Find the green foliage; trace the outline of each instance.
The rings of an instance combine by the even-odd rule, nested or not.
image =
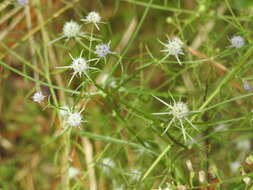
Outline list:
[[[252,0],[226,0],[222,1],[206,0],[186,0],[182,1],[156,0],[100,0],[52,1],[34,0],[25,7],[20,7],[13,1],[0,3],[0,24],[4,30],[0,32],[0,63],[1,67],[0,106],[0,189],[9,190],[51,189],[60,190],[114,190],[120,187],[125,190],[151,190],[168,187],[172,189],[208,189],[251,189],[252,183],[246,184],[245,177],[253,177],[251,144],[252,138],[252,70],[253,59],[252,32]],[[88,65],[96,69],[72,78],[74,69],[61,67],[70,66],[82,51]],[[75,38],[66,39],[62,32],[63,23],[72,20],[80,24],[82,33]],[[80,22],[93,9],[101,15],[102,23],[98,23],[99,30],[91,23]],[[99,60],[95,51],[97,44],[110,42],[111,53]],[[78,113],[82,118],[77,127],[68,125],[69,117],[71,113]],[[231,46],[231,37],[241,35],[246,44],[239,48]],[[39,103],[33,101],[33,96],[36,91],[40,91],[47,97]],[[72,178],[68,172],[70,168],[76,168],[78,172]],[[162,51],[165,47],[169,53],[179,50],[184,54],[169,54]],[[199,177],[203,172],[207,175],[202,182]],[[175,107],[175,102],[182,102],[181,107]],[[169,39],[175,44],[171,47],[167,43]],[[186,160],[192,164],[192,168],[187,167]],[[178,37],[182,42],[178,41],[173,37]]]

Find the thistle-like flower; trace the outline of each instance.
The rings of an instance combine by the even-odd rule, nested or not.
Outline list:
[[[83,120],[82,113],[84,109],[84,108],[79,111],[75,111],[75,109],[67,106],[63,106],[59,108],[59,113],[62,118],[62,121],[66,127],[64,127],[64,132],[70,128],[80,128],[81,124],[86,122],[87,121]]]
[[[69,126],[73,128],[77,128],[81,126],[80,125],[85,121],[82,119],[81,112],[71,112],[69,113],[68,114],[66,120],[66,122]]]
[[[189,123],[194,129],[198,130],[192,123],[188,118],[188,116],[190,113],[190,111],[187,105],[188,104],[186,104],[180,101],[178,102],[176,102],[173,97],[173,104],[171,105],[167,103],[161,99],[157,97],[155,97],[156,99],[162,103],[167,106],[170,111],[168,112],[152,113],[155,115],[171,115],[172,117],[172,118],[168,125],[163,133],[164,134],[165,134],[174,122],[176,125],[176,121],[179,121],[180,125],[180,127],[177,127],[181,129],[185,142],[187,138],[187,136],[191,139],[192,139],[187,132],[183,124],[183,121],[185,121]]]
[[[63,27],[63,37],[64,37],[68,38],[66,39],[77,38],[82,35],[81,28],[81,26],[76,22],[71,20],[71,21],[65,23]]]
[[[25,6],[28,5],[28,0],[16,0],[16,3],[21,6]]]
[[[70,85],[70,84],[75,76],[78,75],[80,77],[81,77],[83,73],[88,79],[90,79],[88,75],[88,71],[91,70],[99,70],[96,68],[92,67],[88,65],[88,61],[89,62],[96,60],[98,59],[96,59],[86,60],[86,59],[82,57],[83,52],[83,50],[78,58],[73,58],[71,54],[70,55],[70,56],[72,60],[72,64],[68,66],[59,67],[57,68],[62,68],[73,69],[73,71],[74,71],[72,76],[70,80],[68,85]]]
[[[96,45],[95,50],[96,48],[95,52],[99,58],[103,58],[107,56],[106,55],[110,54],[114,54],[115,53],[111,51],[110,48],[110,42],[107,44],[103,43]]]
[[[44,100],[46,96],[43,95],[41,91],[39,91],[35,93],[32,98],[34,102],[40,103]]]
[[[182,48],[183,44],[181,40],[179,38],[175,37],[170,40],[169,38],[167,43],[164,43],[160,41],[160,43],[164,46],[166,47],[160,52],[164,52],[167,53],[168,56],[171,55],[175,56],[180,65],[181,65],[181,61],[179,60],[179,56],[180,54],[184,54]]]
[[[69,39],[73,39],[77,40],[82,37],[85,37],[84,32],[81,31],[81,25],[80,25],[76,22],[71,20],[71,21],[66,22],[63,27],[62,31],[62,35],[59,37],[51,41],[50,43],[53,43],[57,41],[62,39],[66,39],[66,41],[71,40]]]
[[[244,46],[245,45],[245,41],[243,37],[239,36],[233,36],[230,40],[231,46],[238,49]]]
[[[99,30],[99,28],[98,24],[103,22],[101,22],[101,18],[99,14],[100,13],[98,13],[94,11],[90,12],[85,18],[86,19],[81,19],[81,21],[83,21],[87,23],[87,24],[90,23],[95,25],[98,30]]]

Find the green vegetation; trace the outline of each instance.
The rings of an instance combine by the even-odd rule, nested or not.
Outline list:
[[[253,128],[252,107],[253,85],[252,81],[253,49],[252,43],[253,29],[253,0],[59,0],[18,0],[0,1],[0,83],[0,190],[150,190],[184,190],[188,189],[205,190],[252,190],[253,164],[252,144]]]

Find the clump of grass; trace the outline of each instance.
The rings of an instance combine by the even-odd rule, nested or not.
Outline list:
[[[0,4],[1,15],[0,22],[2,29],[0,33],[1,96],[0,171],[0,189],[13,190],[53,189],[70,190],[142,190],[231,189],[252,189],[252,166],[253,162],[251,149],[252,133],[252,76],[251,61],[253,50],[252,45],[252,3],[246,0],[230,1],[202,1],[187,0],[183,1],[147,0],[86,1],[82,0],[66,1],[39,0],[29,1],[5,1]]]

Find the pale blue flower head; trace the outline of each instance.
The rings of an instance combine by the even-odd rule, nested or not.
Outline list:
[[[99,44],[95,47],[95,51],[98,56],[98,57],[102,58],[106,57],[106,55],[115,53],[111,51],[110,48],[110,43],[106,44],[102,43],[100,44]]]
[[[21,6],[25,6],[28,5],[28,0],[16,0],[16,3]]]
[[[232,46],[233,47],[238,49],[244,46],[245,45],[245,41],[243,37],[239,36],[233,36],[230,40],[230,42]]]

